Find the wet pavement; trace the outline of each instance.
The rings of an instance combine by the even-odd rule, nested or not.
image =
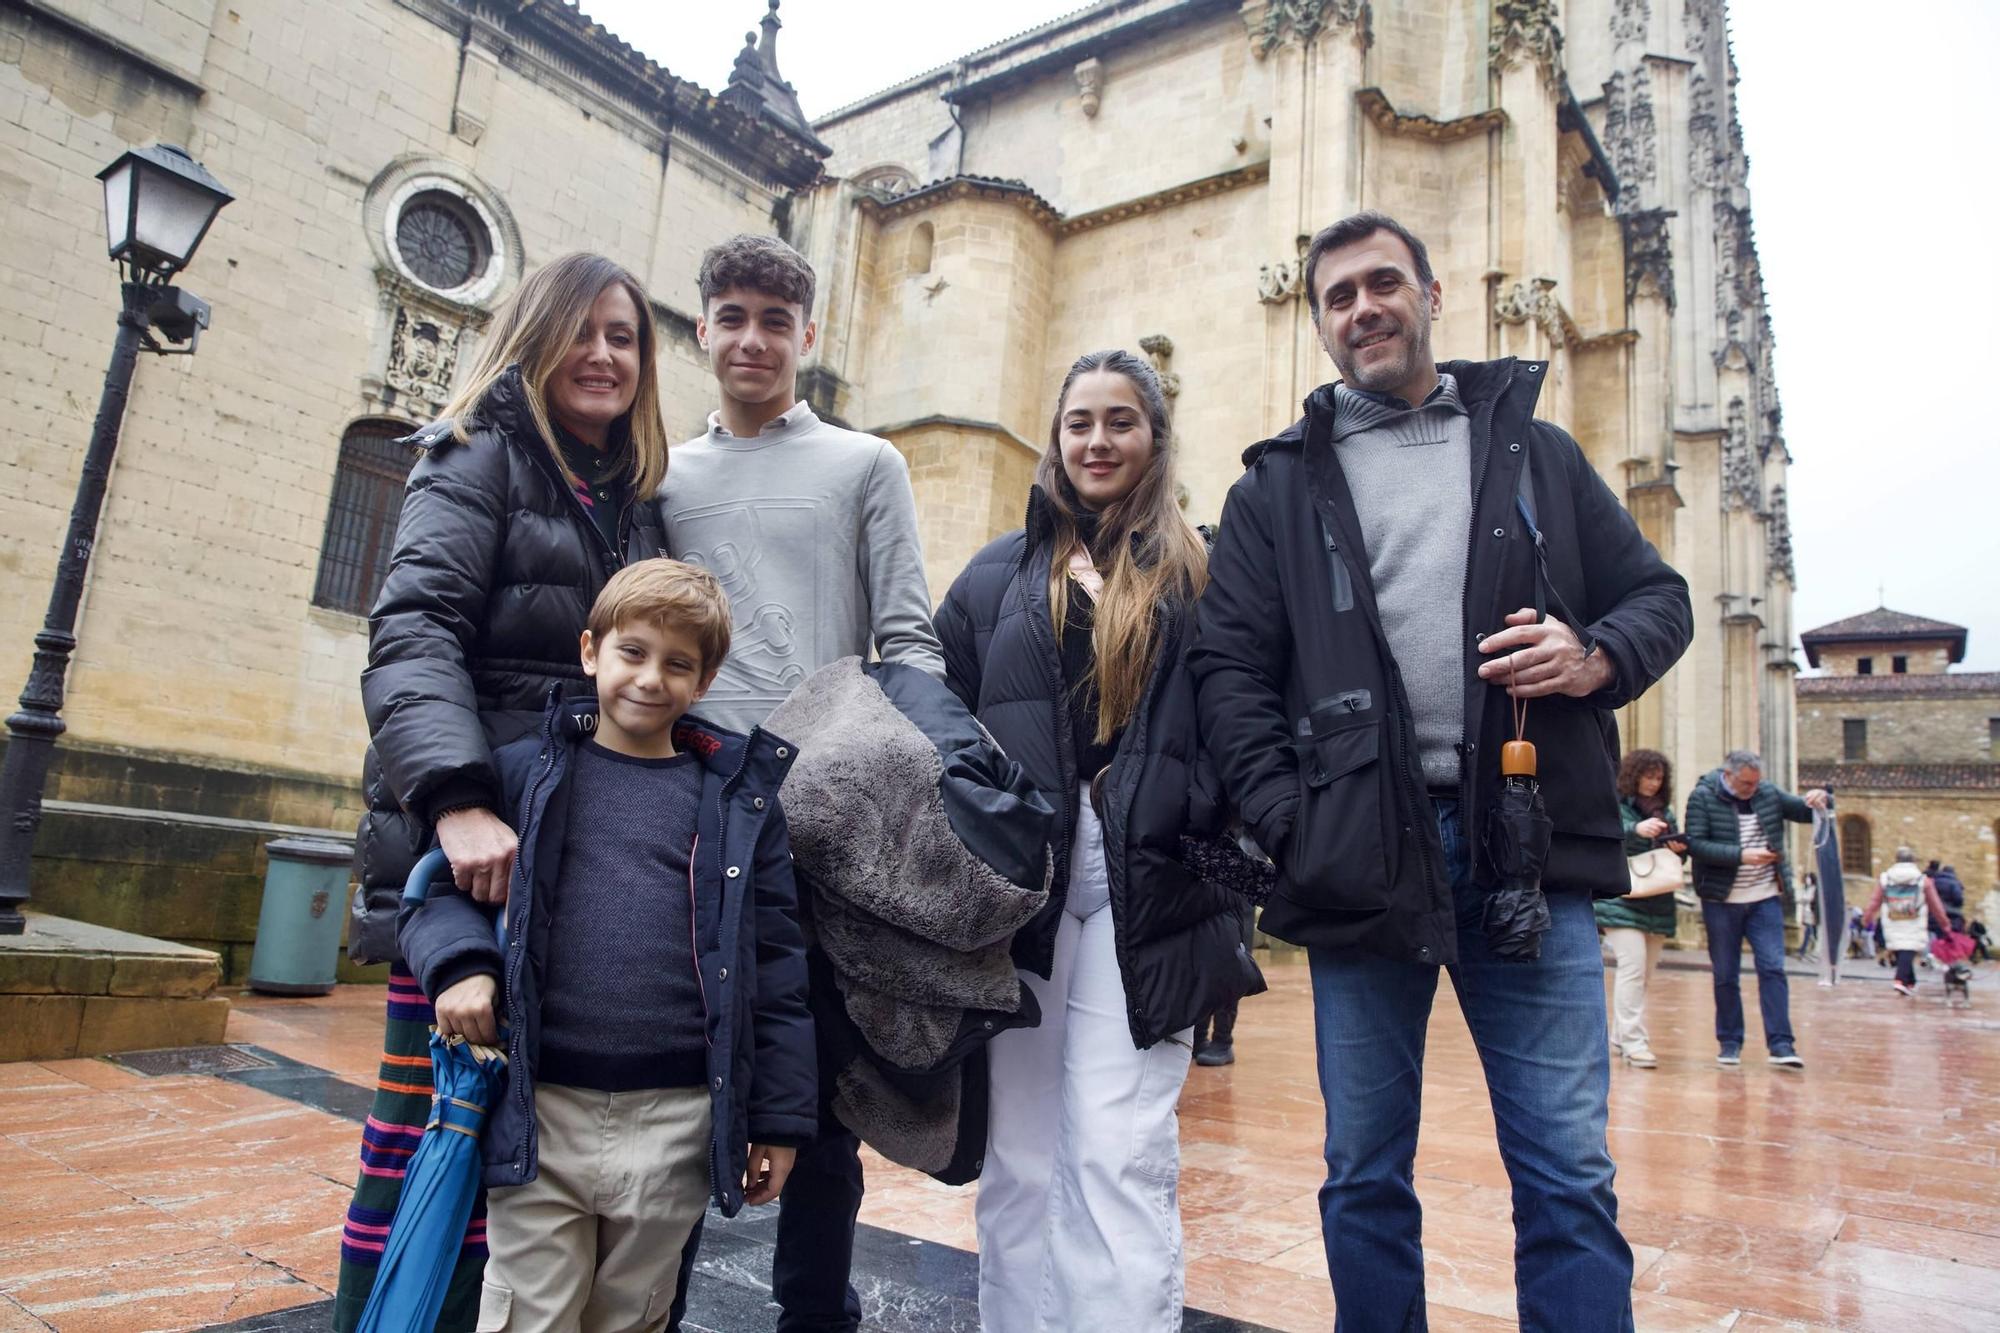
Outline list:
[[[1896,997],[1873,966],[1831,991],[1792,977],[1793,1015],[1807,1072],[1776,1070],[1753,1047],[1736,1070],[1715,1067],[1707,974],[1669,967],[1657,976],[1651,1021],[1658,1070],[1614,1069],[1611,1114],[1622,1222],[1636,1254],[1635,1308],[1640,1329],[1993,1329],[2000,1326],[2000,967],[1981,967],[1970,1009],[1949,1009],[1932,972],[1913,1001]],[[195,1065],[98,1059],[0,1065],[0,1330],[323,1329],[380,1034],[381,990],[352,986],[320,1000],[238,997],[224,1048],[209,1048]],[[1244,1005],[1233,1068],[1193,1070],[1181,1104],[1189,1330],[1328,1329],[1333,1312],[1315,1214],[1321,1128],[1306,970],[1295,958],[1270,964],[1271,992]],[[1432,1327],[1440,1330],[1512,1327],[1511,1206],[1477,1062],[1446,986],[1431,1028],[1416,1187],[1424,1203]],[[871,1328],[941,1330],[975,1327],[972,1192],[944,1187],[872,1157],[856,1266]],[[765,1293],[774,1210],[759,1209],[709,1231],[688,1324],[736,1333],[775,1325]]]

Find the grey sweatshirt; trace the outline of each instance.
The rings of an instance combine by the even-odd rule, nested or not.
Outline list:
[[[669,550],[677,558],[706,567],[718,578],[733,604],[733,646],[712,688],[695,711],[712,722],[740,732],[760,723],[806,676],[841,657],[873,654],[943,676],[907,464],[888,441],[823,423],[802,401],[751,438],[732,436],[712,413],[707,434],[673,449],[659,494]]]
[[[1368,555],[1369,573],[1387,640],[1409,692],[1419,757],[1427,784],[1434,789],[1458,788],[1461,775],[1457,747],[1464,730],[1463,595],[1472,507],[1470,422],[1451,375],[1441,375],[1439,387],[1419,408],[1402,408],[1340,386],[1335,390],[1335,452],[1355,502]]]

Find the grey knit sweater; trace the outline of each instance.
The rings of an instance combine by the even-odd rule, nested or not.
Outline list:
[[[823,423],[801,402],[749,438],[731,435],[713,414],[707,435],[673,449],[659,496],[671,555],[710,569],[730,597],[734,623],[733,646],[699,712],[704,719],[741,732],[755,726],[809,674],[843,657],[875,655],[944,676],[943,658],[934,631],[913,494],[906,462],[888,441]]]
[[[1427,784],[1434,790],[1456,789],[1460,776],[1457,749],[1464,729],[1463,595],[1472,507],[1470,422],[1453,377],[1446,373],[1424,404],[1412,409],[1337,385],[1333,433],[1339,462],[1355,502],[1368,555],[1369,573],[1387,640],[1409,691],[1420,761]]]

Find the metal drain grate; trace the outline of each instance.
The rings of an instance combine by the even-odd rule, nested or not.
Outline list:
[[[248,1047],[224,1045],[209,1045],[136,1052],[111,1057],[112,1062],[148,1077],[179,1075],[223,1075],[250,1070],[274,1068],[276,1063]]]

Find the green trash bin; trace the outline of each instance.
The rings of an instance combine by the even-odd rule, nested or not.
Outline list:
[[[248,983],[253,991],[278,995],[324,995],[334,990],[353,851],[351,844],[333,839],[294,837],[267,842],[268,864]]]

